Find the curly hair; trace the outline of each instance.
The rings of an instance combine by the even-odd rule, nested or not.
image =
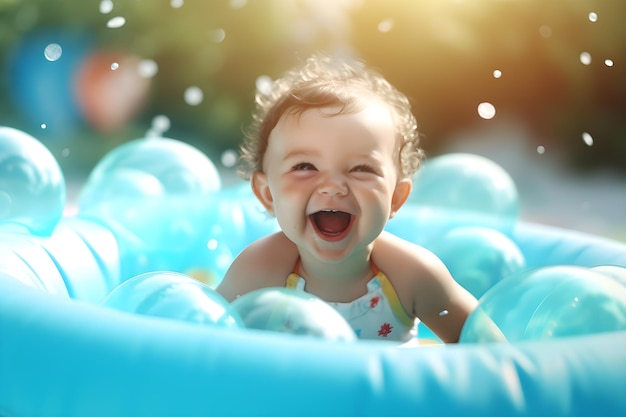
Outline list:
[[[303,65],[286,72],[283,77],[274,81],[269,92],[257,90],[255,101],[256,108],[252,115],[253,118],[240,149],[241,154],[239,172],[243,178],[249,179],[254,171],[263,171],[263,158],[267,148],[270,133],[284,114],[298,115],[308,109],[335,107],[340,108],[334,115],[358,111],[364,94],[372,94],[387,103],[393,110],[394,121],[400,142],[399,162],[400,174],[403,178],[409,178],[417,171],[424,156],[424,151],[419,147],[420,137],[415,118],[412,113],[408,98],[394,87],[381,75],[375,71],[366,67],[364,63],[357,60],[316,54],[306,60]]]

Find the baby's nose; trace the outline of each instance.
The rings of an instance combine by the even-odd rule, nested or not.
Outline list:
[[[322,194],[333,195],[346,195],[348,192],[348,187],[344,180],[337,176],[329,176],[331,175],[325,177],[318,187],[318,191]]]

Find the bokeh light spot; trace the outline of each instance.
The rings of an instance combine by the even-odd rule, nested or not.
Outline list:
[[[233,150],[227,150],[222,153],[221,160],[222,165],[229,168],[235,166],[236,162],[237,162],[238,156],[237,152]]]
[[[111,19],[107,22],[107,27],[110,28],[119,28],[125,25],[126,21],[125,17],[118,16]]]
[[[582,52],[580,55],[580,62],[585,65],[590,65],[592,61],[592,58],[590,53],[588,52]]]
[[[191,106],[196,106],[202,103],[204,96],[203,91],[199,87],[195,86],[191,86],[186,89],[184,93],[184,99],[187,104]]]
[[[378,31],[382,33],[386,33],[391,31],[393,28],[395,24],[394,20],[392,18],[388,18],[383,20],[378,24]]]
[[[170,7],[177,9],[177,8],[181,8],[184,4],[184,0],[170,0]]]
[[[582,134],[582,138],[584,142],[587,146],[592,146],[594,142],[593,137],[587,132],[583,132]]]
[[[612,67],[614,64],[613,60],[609,59],[606,59],[604,62],[607,67]]]
[[[140,61],[137,68],[139,75],[145,78],[151,78],[155,76],[158,72],[158,67],[157,63],[153,60],[149,59],[145,59]]]
[[[220,43],[224,41],[226,36],[226,32],[222,29],[221,28],[210,31],[209,35],[211,40],[216,43]]]
[[[44,55],[47,60],[52,62],[57,60],[61,57],[62,53],[62,48],[59,44],[55,43],[50,43],[52,44],[47,45],[45,49],[44,50]]]
[[[593,12],[591,12],[588,14],[588,18],[590,22],[596,22],[598,18],[598,17],[597,13]]]
[[[538,145],[536,149],[538,154],[543,155],[545,152],[545,147],[541,145]]]
[[[100,13],[104,14],[108,14],[112,12],[114,6],[112,1],[110,0],[101,0],[100,4],[99,5],[99,9]]]
[[[483,102],[478,105],[478,113],[481,118],[486,119],[491,119],[495,116],[496,112],[496,110],[492,103],[487,102]]]
[[[501,78],[502,74],[503,73],[499,70],[497,69],[493,71],[493,77],[497,79]]]

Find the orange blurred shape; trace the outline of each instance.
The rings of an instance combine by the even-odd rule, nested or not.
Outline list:
[[[137,57],[123,52],[102,50],[91,54],[83,61],[78,70],[75,87],[75,96],[84,118],[93,127],[102,132],[110,132],[120,129],[142,109],[146,102],[151,82],[150,78],[141,76],[138,70],[141,59]]]

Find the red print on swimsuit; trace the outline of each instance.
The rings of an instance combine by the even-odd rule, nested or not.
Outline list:
[[[379,297],[373,297],[370,301],[370,308],[372,308],[372,309],[376,307],[379,301]]]
[[[387,337],[392,331],[393,327],[388,323],[384,323],[380,328],[378,332],[378,336]]]

